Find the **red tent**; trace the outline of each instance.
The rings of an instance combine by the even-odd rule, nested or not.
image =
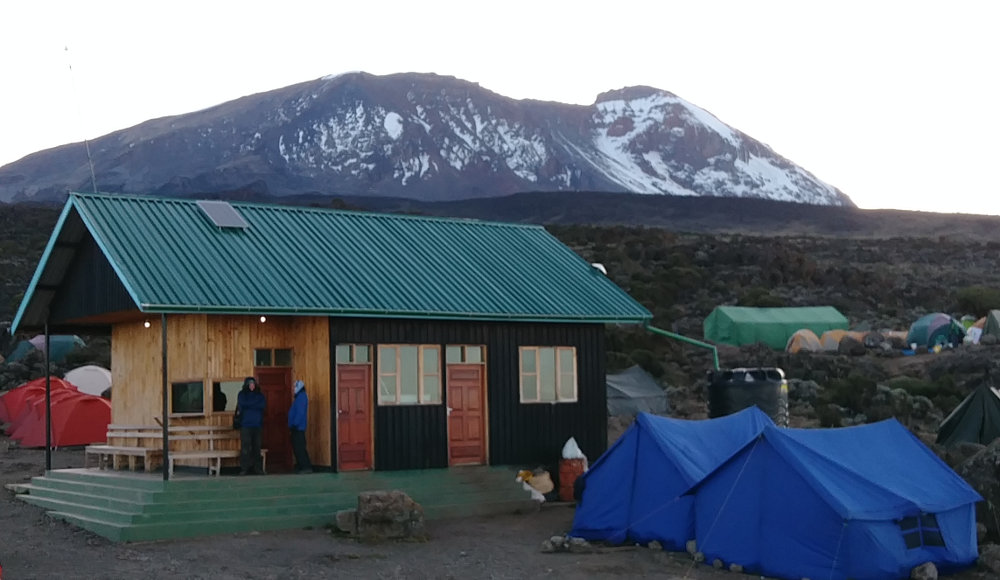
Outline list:
[[[77,393],[69,396],[63,396],[52,403],[52,446],[59,447],[82,445],[105,441],[107,430],[111,417],[111,406],[109,401],[101,397],[82,393]],[[28,418],[19,433],[21,447],[45,447],[45,435],[44,403],[40,417],[34,413],[29,413]]]
[[[44,400],[45,378],[41,377],[23,384],[9,391],[0,398],[0,423],[12,422],[21,415],[27,398],[39,393]],[[76,391],[75,386],[57,377],[50,377],[51,390],[54,394],[57,390],[68,389]]]
[[[79,392],[73,385],[61,379],[50,377],[51,387],[52,429],[52,445],[56,447],[80,445],[104,441],[111,414],[110,402],[100,397]],[[0,397],[0,420],[9,421],[8,431],[10,438],[20,441],[22,447],[45,447],[45,381],[44,377],[24,384]]]

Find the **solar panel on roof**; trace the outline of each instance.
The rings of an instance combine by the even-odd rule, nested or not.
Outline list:
[[[216,226],[224,228],[248,228],[249,224],[244,219],[235,208],[225,201],[197,200],[197,205]]]

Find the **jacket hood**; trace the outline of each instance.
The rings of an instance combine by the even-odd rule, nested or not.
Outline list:
[[[297,380],[294,384],[294,393],[297,394],[304,389],[305,383],[301,380]]]
[[[259,391],[259,386],[259,385],[254,377],[246,377],[244,380],[242,389],[245,390],[249,390],[249,385],[250,383],[254,383],[258,388],[255,390]]]

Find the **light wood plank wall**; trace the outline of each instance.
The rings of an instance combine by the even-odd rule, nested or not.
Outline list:
[[[205,379],[206,384],[205,401],[211,402],[211,380],[240,380],[253,374],[253,351],[258,348],[291,348],[293,352],[292,380],[304,380],[310,401],[307,440],[311,460],[318,465],[331,465],[331,406],[329,320],[323,317],[270,317],[262,324],[258,317],[179,314],[167,316],[168,364],[168,382]],[[153,425],[162,415],[161,333],[159,316],[151,316],[149,329],[140,322],[116,324],[112,331],[112,424]],[[171,418],[171,424],[227,425],[231,423],[231,413],[209,413],[202,417]],[[184,449],[184,442],[178,440],[176,449]]]

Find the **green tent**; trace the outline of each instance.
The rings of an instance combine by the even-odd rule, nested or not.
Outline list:
[[[947,314],[938,312],[925,315],[912,324],[907,335],[906,343],[910,345],[924,346],[931,348],[937,345],[954,345],[963,343],[965,331],[961,323],[953,317]]]
[[[1000,393],[986,384],[982,384],[963,400],[942,423],[938,430],[937,443],[948,446],[963,442],[970,442],[984,444],[989,444],[1000,435]]]
[[[1000,310],[990,310],[986,317],[982,332],[982,336],[993,335],[1000,338]]]
[[[833,306],[760,308],[732,306],[717,306],[704,321],[704,336],[707,341],[738,346],[762,342],[777,350],[783,350],[791,336],[800,329],[809,329],[818,336],[827,330],[848,328],[848,319]]]

